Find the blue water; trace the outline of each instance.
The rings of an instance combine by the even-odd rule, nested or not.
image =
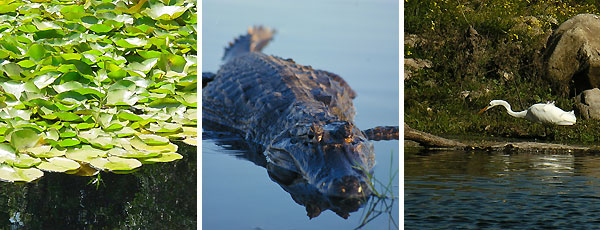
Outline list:
[[[358,94],[354,102],[357,113],[355,120],[358,128],[365,129],[380,125],[398,125],[399,66],[398,0],[370,1],[366,0],[354,1],[329,0],[283,1],[205,0],[202,4],[202,71],[217,72],[224,48],[233,38],[242,34],[252,25],[260,24],[277,29],[275,39],[262,51],[285,58],[293,58],[297,63],[332,72],[341,75]],[[240,152],[216,145],[214,140],[202,140],[202,224],[204,229],[352,229],[360,225],[363,208],[351,214],[347,220],[328,210],[310,221],[304,207],[295,203],[290,195],[268,177],[266,169],[246,160],[234,157]],[[390,173],[398,170],[398,141],[375,142],[376,158],[375,176],[381,181],[388,182]],[[390,219],[386,213],[366,225],[364,229],[388,229],[392,222],[398,222],[398,203],[396,199]],[[394,195],[398,196],[397,176],[394,181]],[[390,170],[390,154],[394,156]]]
[[[404,218],[405,229],[597,229],[600,224],[600,216],[596,205],[600,200],[600,190],[597,189],[600,184],[600,155],[584,155],[562,154],[553,155],[539,154],[515,154],[476,152],[430,152],[418,153],[408,150],[405,154]]]

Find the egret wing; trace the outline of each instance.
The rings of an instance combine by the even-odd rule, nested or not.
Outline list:
[[[533,120],[545,123],[550,123],[560,125],[571,125],[575,123],[575,118],[574,113],[570,112],[566,112],[561,109],[557,107],[552,103],[548,103],[546,104],[536,104],[530,107],[528,116],[531,112],[530,119]]]

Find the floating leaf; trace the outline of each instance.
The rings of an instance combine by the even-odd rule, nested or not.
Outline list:
[[[43,176],[44,174],[43,172],[37,169],[33,168],[22,169],[4,165],[0,167],[0,180],[11,182],[19,182],[17,181],[25,182],[31,182]]]
[[[79,163],[73,160],[62,157],[54,157],[41,162],[40,164],[36,166],[37,168],[45,171],[56,172],[64,172],[79,169],[80,165]]]
[[[171,132],[175,132],[181,129],[182,127],[180,124],[164,122],[158,122],[157,124],[151,123],[153,124],[150,124],[149,130],[153,132],[160,133]]]
[[[43,145],[41,146],[27,149],[27,153],[28,152],[39,158],[43,157],[46,158],[57,157],[64,156],[66,152],[66,150],[59,150],[55,148],[50,148],[52,147],[47,145]]]
[[[89,163],[92,159],[100,157],[104,157],[108,154],[106,153],[108,152],[94,148],[88,145],[83,145],[81,148],[77,149],[71,149],[66,152],[66,156],[67,158],[81,162],[84,162]]]
[[[60,119],[60,120],[72,122],[70,121],[82,121],[81,117],[78,115],[71,112],[56,112],[52,114],[54,115]]]
[[[70,139],[63,139],[58,142],[59,146],[64,147],[69,147],[74,146],[80,144],[80,141],[76,139],[72,139],[72,138]]]
[[[115,43],[116,44],[121,47],[126,48],[133,48],[145,46],[148,42],[147,40],[142,39],[135,37],[133,38],[129,38],[117,40]]]
[[[111,31],[113,28],[110,26],[103,24],[95,24],[91,26],[88,28],[94,32],[99,33],[105,33]]]
[[[185,143],[189,145],[197,146],[197,138],[191,137],[187,137],[182,141]]]
[[[109,105],[133,105],[140,99],[142,99],[138,96],[134,94],[136,92],[125,89],[118,89],[116,90],[110,91],[107,95],[106,100],[106,104]]]
[[[38,142],[40,142],[42,137],[36,132],[30,129],[23,129],[19,130],[16,130],[10,133],[10,139],[9,141],[14,148],[20,151],[29,148],[36,146]]]
[[[136,136],[142,140],[142,141],[148,145],[165,145],[169,143],[170,143],[168,139],[164,137],[152,134],[141,134]]]
[[[155,157],[161,154],[162,153],[156,152],[145,152],[132,149],[125,150],[121,148],[114,148],[108,151],[111,156],[117,156],[125,158],[136,158],[140,159],[145,158]]]
[[[10,145],[2,143],[0,143],[0,164],[5,162],[8,161],[12,161],[16,160],[16,153],[14,149]]]
[[[140,159],[141,162],[145,164],[149,164],[161,162],[170,162],[176,160],[182,159],[184,157],[183,156],[177,153],[173,152],[168,152],[166,153],[162,153],[160,156],[152,158],[146,158]]]
[[[90,163],[92,166],[100,169],[114,171],[125,171],[132,170],[141,166],[142,164],[141,162],[135,159],[130,159],[113,156],[109,156],[108,158],[96,158],[91,160]]]
[[[155,20],[172,20],[182,15],[187,9],[186,7],[180,6],[165,6],[161,4],[155,4],[155,5],[142,11],[142,14],[144,14],[150,17]]]
[[[34,66],[37,64],[34,61],[30,60],[23,60],[17,63],[17,64],[22,67],[27,68],[29,68]]]
[[[41,159],[32,157],[26,154],[18,154],[16,159],[12,160],[7,160],[6,163],[8,163],[10,165],[21,168],[29,168],[41,163]]]
[[[169,143],[165,145],[152,145],[146,144],[143,140],[138,137],[133,137],[130,141],[131,146],[140,151],[145,152],[160,153],[165,152],[173,152],[177,151],[177,146],[171,143]]]

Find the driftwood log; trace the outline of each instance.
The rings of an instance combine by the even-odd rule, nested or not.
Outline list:
[[[404,125],[404,139],[417,142],[422,146],[428,149],[441,149],[445,150],[448,149],[465,150],[469,151],[474,150],[499,151],[518,152],[530,152],[553,153],[570,153],[574,152],[593,153],[600,153],[600,148],[595,147],[577,146],[550,143],[532,142],[525,141],[523,142],[499,142],[465,143],[444,138],[414,129],[405,124]]]

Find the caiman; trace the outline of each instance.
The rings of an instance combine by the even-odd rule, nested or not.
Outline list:
[[[326,71],[314,69],[310,66],[299,65],[292,60],[264,54],[260,51],[273,38],[274,30],[256,26],[248,30],[247,34],[239,37],[225,49],[224,62],[216,74],[203,72],[202,107],[203,122],[231,129],[238,133],[258,152],[263,152],[272,170],[278,171],[277,175],[296,175],[322,193],[328,196],[344,198],[364,198],[370,195],[371,191],[367,183],[367,173],[371,173],[375,163],[373,146],[369,139],[377,140],[398,139],[398,126],[377,127],[363,132],[355,126],[353,120],[355,111],[351,100],[357,95],[340,76]]]

